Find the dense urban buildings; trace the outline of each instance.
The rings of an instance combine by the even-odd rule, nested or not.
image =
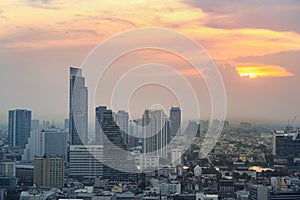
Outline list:
[[[86,144],[87,140],[88,132],[88,90],[85,84],[85,79],[82,75],[82,69],[71,67],[70,70],[70,74],[69,107],[69,124],[70,144],[75,145]]]
[[[17,147],[25,148],[26,145],[29,137],[30,137],[31,125],[32,112],[28,110],[16,109],[18,110],[11,110],[9,111],[8,130],[8,142],[10,146]]]

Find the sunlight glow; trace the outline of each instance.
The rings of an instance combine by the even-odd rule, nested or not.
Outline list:
[[[237,66],[236,69],[238,73],[239,73],[241,77],[247,77],[251,79],[256,78],[275,77],[282,77],[293,76],[293,74],[287,71],[286,70],[285,68],[278,66]]]

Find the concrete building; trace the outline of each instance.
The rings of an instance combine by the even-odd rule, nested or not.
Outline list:
[[[48,156],[46,155],[42,157],[36,157],[34,160],[34,185],[35,183],[37,187],[63,187],[64,185],[64,162],[61,156]]]
[[[196,193],[196,200],[218,200],[218,195],[216,194],[208,194],[204,193],[200,192],[202,193]]]
[[[69,175],[72,177],[83,178],[85,177],[90,178],[94,178],[99,176],[103,176],[103,165],[101,162],[103,159],[103,145],[71,145],[70,148]]]
[[[249,188],[249,198],[253,200],[265,200],[269,199],[269,191],[267,187],[262,185],[251,185]]]
[[[171,149],[171,162],[173,167],[175,167],[182,164],[182,155],[184,152],[185,151],[181,148],[175,148]]]
[[[14,160],[0,160],[0,176],[3,177],[16,177],[16,164]]]
[[[22,156],[22,160],[25,161],[33,161],[36,155],[37,156],[43,156],[44,154],[57,156],[58,155],[62,156],[62,157],[65,161],[67,157],[67,142],[68,132],[62,130],[54,127],[47,129],[43,129],[39,128],[32,131],[31,130],[31,135],[29,139],[23,154]]]

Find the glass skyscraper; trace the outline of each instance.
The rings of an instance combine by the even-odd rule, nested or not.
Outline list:
[[[85,79],[82,75],[82,69],[71,67],[70,70],[70,88],[69,111],[69,125],[70,145],[77,145],[86,144],[87,140],[88,130],[88,90],[85,84]]]
[[[28,141],[29,135],[30,137],[31,126],[32,112],[28,110],[24,110],[18,109],[16,110],[11,110],[9,111],[8,130],[8,141],[9,145],[14,147],[17,146],[23,148],[25,148]]]

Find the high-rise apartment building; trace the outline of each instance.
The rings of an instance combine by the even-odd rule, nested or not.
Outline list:
[[[37,187],[63,187],[64,185],[64,162],[61,156],[50,156],[46,155],[42,157],[36,157],[34,160],[34,185],[35,183]]]
[[[124,141],[126,145],[129,145],[130,143],[130,138],[128,134],[129,128],[128,129],[129,121],[129,117],[128,112],[126,112],[123,110],[119,110],[115,115],[115,120],[117,124],[118,125],[122,135]]]
[[[168,135],[169,137],[169,124],[167,120],[167,117],[163,110],[158,109],[156,110],[152,110],[146,109],[144,113],[142,118],[143,128],[143,152],[148,154],[160,156],[158,157],[163,158],[167,158],[167,144],[169,140]]]
[[[8,142],[10,146],[17,146],[23,148],[26,146],[28,139],[30,135],[31,128],[31,124],[32,112],[28,110],[18,109],[16,110],[11,110],[9,111],[8,128]]]
[[[69,112],[69,123],[70,145],[79,145],[87,143],[88,127],[88,90],[85,84],[85,79],[82,75],[82,69],[70,67],[70,81]]]

